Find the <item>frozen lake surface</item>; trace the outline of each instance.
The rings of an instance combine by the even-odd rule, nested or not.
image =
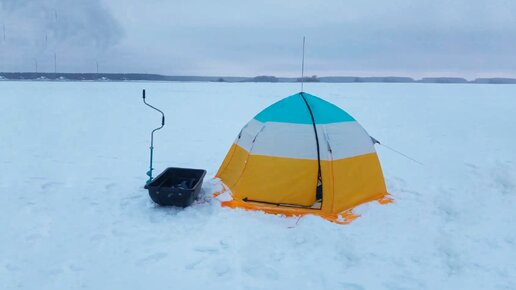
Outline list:
[[[362,216],[349,225],[339,225],[311,216],[300,219],[222,208],[209,195],[219,187],[212,179],[238,132],[255,114],[276,101],[298,92],[298,84],[94,82],[16,82],[0,81],[0,289],[501,289],[516,289],[516,85],[362,84],[305,84],[305,91],[336,104],[354,116],[373,137],[421,162],[422,166],[382,147],[377,147],[389,191],[396,201],[389,205],[367,204],[355,210]],[[208,171],[201,201],[186,209],[161,208],[152,203],[143,187],[146,177],[150,131],[160,125],[160,116],[142,103],[140,91],[145,88],[149,102],[166,112],[167,125],[155,135],[155,174],[169,166],[203,168]]]

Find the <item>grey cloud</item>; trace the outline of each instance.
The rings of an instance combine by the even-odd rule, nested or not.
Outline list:
[[[70,70],[91,71],[93,61],[98,60],[106,71],[201,75],[246,75],[269,74],[295,76],[299,71],[302,35],[307,35],[307,70],[311,73],[320,75],[358,73],[365,75],[377,75],[394,73],[416,76],[447,73],[469,77],[490,74],[516,75],[516,57],[512,51],[516,43],[516,2],[504,0],[422,0],[418,1],[406,0],[335,0],[315,1],[311,0],[255,1],[227,0],[216,1],[194,0],[161,0],[27,1],[0,0],[3,14],[19,25],[18,30],[31,31],[35,36],[26,37],[23,45],[11,45],[10,50],[23,51],[25,47],[42,47],[31,40],[45,31],[52,31],[55,49],[62,55],[64,46],[69,54],[68,63]],[[55,21],[53,12],[57,8],[59,20],[68,23],[63,26]],[[11,68],[16,69],[16,60],[11,60]],[[32,49],[24,54],[34,53]]]
[[[81,66],[87,61],[91,63],[95,58],[102,57],[109,49],[117,44],[123,38],[123,32],[121,27],[115,20],[110,13],[99,0],[83,0],[67,1],[45,0],[0,0],[0,25],[4,24],[6,28],[6,40],[1,43],[3,65],[0,69],[8,69],[15,70],[15,66],[22,70],[32,67],[34,61],[39,60],[42,69],[49,70],[49,64],[53,62],[53,55],[55,51],[58,55],[61,70],[81,70]]]

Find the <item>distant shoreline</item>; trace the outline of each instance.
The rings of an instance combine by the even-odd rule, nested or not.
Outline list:
[[[229,82],[233,83],[248,82],[289,83],[301,82],[301,78],[290,78],[270,76],[245,77],[223,76],[174,76],[155,74],[133,73],[50,73],[44,72],[40,73],[32,72],[0,72],[0,81],[18,80],[35,81],[172,81],[195,82]],[[430,83],[453,84],[516,84],[516,79],[512,78],[480,78],[470,81],[463,78],[451,77],[434,77],[418,79],[407,77],[388,76],[384,77],[335,76],[319,77],[313,76],[304,78],[304,82],[337,83]]]

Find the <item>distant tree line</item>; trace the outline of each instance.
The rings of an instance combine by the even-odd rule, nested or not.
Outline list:
[[[155,74],[127,73],[54,73],[18,72],[0,72],[0,80],[52,80],[61,81],[65,80],[78,81],[182,81],[200,81],[223,82],[266,82],[270,83],[285,82],[303,82],[348,83],[372,82],[389,83],[466,83],[489,84],[516,84],[516,79],[510,78],[480,78],[470,81],[463,78],[451,77],[438,77],[424,78],[417,80],[407,77],[397,77],[393,76],[381,77],[357,77],[353,76],[331,77],[319,77],[315,75],[310,77],[298,78],[290,78],[278,77],[267,75],[262,75],[254,77],[220,77],[198,76],[171,76]]]
[[[310,77],[297,78],[296,82],[320,82],[320,81],[317,77],[316,75],[313,75]]]

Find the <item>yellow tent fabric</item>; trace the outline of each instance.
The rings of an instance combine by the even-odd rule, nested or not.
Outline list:
[[[277,102],[256,115],[242,130],[234,142],[216,175],[231,192],[232,200],[223,202],[224,206],[261,210],[272,213],[291,215],[315,214],[336,222],[347,223],[357,216],[349,211],[357,205],[374,200],[378,200],[384,203],[389,201],[381,167],[374,146],[373,140],[355,119],[338,107],[313,95],[302,92]]]

